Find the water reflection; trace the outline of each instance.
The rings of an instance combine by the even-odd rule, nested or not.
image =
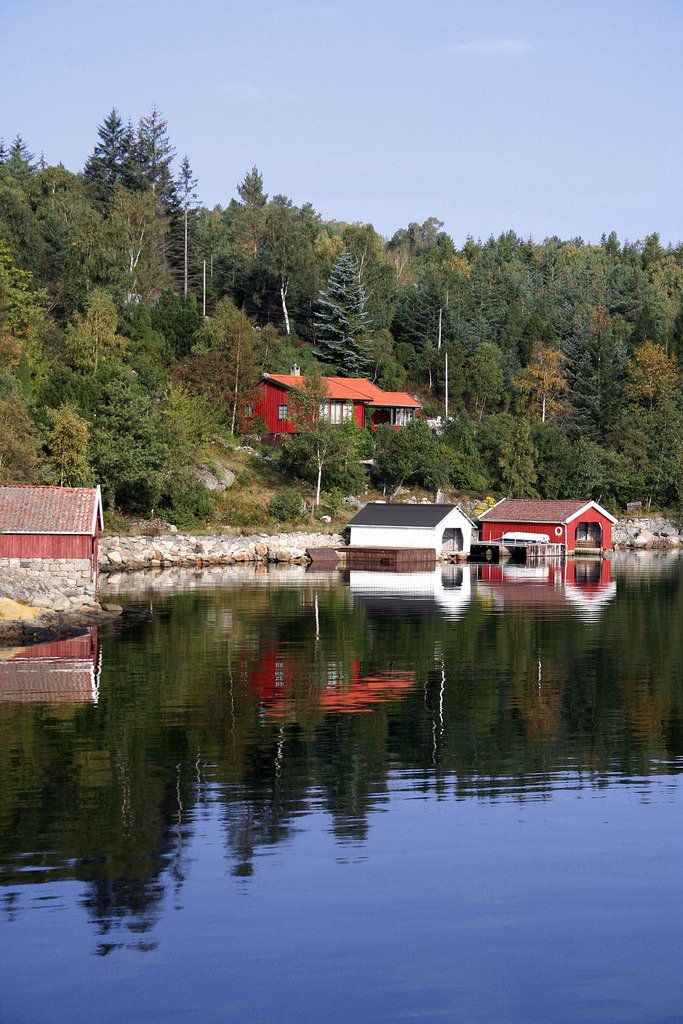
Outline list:
[[[99,694],[100,672],[101,668],[97,637],[97,628],[93,627],[82,635],[31,646],[0,651],[0,702],[25,703],[68,703],[97,702]]]
[[[469,566],[451,565],[426,572],[397,572],[351,571],[345,574],[351,594],[366,610],[378,614],[387,613],[393,615],[438,613],[449,619],[456,619],[462,616],[473,597],[472,574]]]
[[[494,606],[500,609],[516,605],[529,608],[539,607],[546,611],[552,609],[560,610],[573,609],[577,615],[587,621],[595,621],[616,595],[616,582],[612,580],[612,565],[610,560],[586,559],[531,567],[509,563],[478,566],[477,588],[479,593],[490,597]]]
[[[673,776],[683,768],[682,645],[683,587],[679,561],[640,585],[629,564],[624,574],[607,562],[521,573],[505,566],[455,567],[446,574],[352,574],[312,577],[302,572],[191,574],[196,588],[168,595],[166,577],[142,578],[122,620],[89,636],[15,653],[0,663],[0,849],[0,878],[8,922],[27,913],[36,889],[76,879],[82,886],[81,905],[95,929],[97,950],[104,955],[124,946],[143,952],[154,949],[163,916],[186,904],[186,888],[204,844],[219,844],[227,876],[249,886],[267,854],[290,848],[310,820],[323,820],[339,856],[354,861],[366,854],[377,817],[402,792],[417,800],[526,805],[556,800],[566,790],[599,793],[617,782],[647,789],[658,776]]]

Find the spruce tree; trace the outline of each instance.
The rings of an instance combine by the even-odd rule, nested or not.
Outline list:
[[[151,189],[164,204],[169,212],[177,209],[178,205],[176,185],[172,175],[171,165],[176,153],[168,138],[167,123],[155,108],[149,115],[140,119],[138,129],[136,151],[136,160],[143,187]]]
[[[95,188],[100,198],[105,200],[110,197],[117,185],[122,184],[129,185],[129,166],[131,159],[132,140],[128,129],[124,124],[115,108],[110,113],[98,128],[99,141],[85,165],[84,176]]]
[[[342,376],[351,377],[363,376],[369,370],[369,361],[365,346],[365,340],[371,329],[370,320],[366,310],[366,296],[362,285],[359,280],[357,265],[351,253],[344,249],[331,272],[326,290],[320,292],[315,315],[315,327],[316,343],[314,354],[324,363]]]

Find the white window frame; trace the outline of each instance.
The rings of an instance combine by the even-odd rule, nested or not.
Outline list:
[[[278,404],[278,421],[286,421],[288,418],[288,404]]]

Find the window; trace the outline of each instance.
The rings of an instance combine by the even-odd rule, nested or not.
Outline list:
[[[343,415],[344,421],[350,421],[353,417],[353,408],[352,403],[348,402],[350,403],[345,403],[344,408]]]
[[[325,422],[329,421],[330,417],[330,409],[329,404],[325,403],[319,405],[319,417],[321,421]]]
[[[253,407],[251,404],[247,404],[244,411],[247,418],[249,418],[253,417],[254,412]]]
[[[413,418],[413,410],[406,408],[397,408],[395,411],[395,425],[400,426],[404,426],[411,422]]]
[[[288,416],[288,404],[280,404],[278,407],[278,420],[287,420]]]
[[[331,423],[335,424],[339,424],[342,420],[342,416],[343,404],[338,402],[331,403],[330,414],[330,419]]]

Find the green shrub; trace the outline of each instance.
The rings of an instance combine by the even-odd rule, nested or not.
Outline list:
[[[204,523],[214,518],[214,507],[210,493],[206,487],[197,481],[184,487],[175,488],[172,493],[164,496],[165,502],[156,510],[159,515],[176,526],[186,529],[191,528],[199,523]]]
[[[278,491],[272,499],[268,507],[269,514],[275,519],[280,522],[285,522],[296,521],[300,519],[303,513],[303,506],[302,497],[296,489],[289,487],[285,487]]]
[[[239,474],[237,478],[238,484],[243,487],[249,487],[253,482],[253,476],[249,469],[244,468]]]

